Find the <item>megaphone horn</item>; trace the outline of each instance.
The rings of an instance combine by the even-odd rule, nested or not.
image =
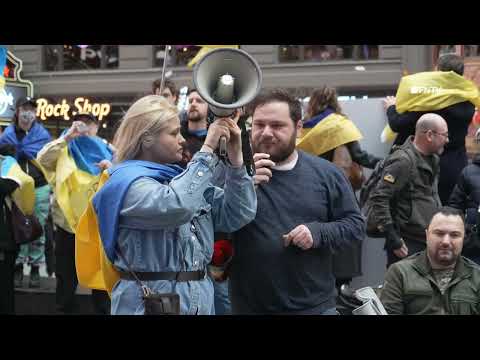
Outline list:
[[[219,48],[209,52],[195,65],[193,73],[193,83],[199,94],[209,105],[209,108],[216,117],[226,117],[232,115],[237,109],[242,107],[252,101],[257,95],[261,89],[262,79],[262,74],[259,66],[255,59],[243,50],[228,48]],[[220,140],[219,153],[222,157],[226,157],[226,140],[223,136]]]
[[[260,67],[253,57],[243,50],[228,48],[219,48],[209,52],[195,65],[193,75],[193,83],[199,94],[209,105],[211,110],[216,117],[225,117],[234,113],[236,109],[240,108],[253,100],[260,91],[262,82],[262,75]]]

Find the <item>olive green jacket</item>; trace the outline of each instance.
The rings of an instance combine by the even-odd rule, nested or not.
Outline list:
[[[425,251],[413,255],[390,266],[387,272],[383,288],[380,295],[380,299],[386,310],[390,314],[421,315],[441,315],[445,314],[456,315],[471,315],[480,313],[480,267],[468,259],[461,256],[456,265],[452,278],[442,296],[439,285],[433,275],[432,269]]]
[[[372,216],[376,218],[380,227],[384,227],[389,224],[394,224],[395,228],[399,235],[405,239],[413,240],[425,243],[425,231],[435,211],[442,205],[438,193],[439,159],[438,155],[430,155],[431,162],[427,161],[425,157],[420,154],[413,144],[411,136],[401,147],[388,157],[381,178],[370,196],[372,204]]]

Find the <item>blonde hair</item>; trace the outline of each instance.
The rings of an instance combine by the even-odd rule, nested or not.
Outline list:
[[[125,115],[114,137],[113,144],[117,150],[115,156],[114,161],[117,163],[138,158],[142,148],[142,143],[145,137],[149,135],[155,136],[165,128],[168,121],[178,117],[178,111],[176,107],[171,105],[163,96],[153,95],[148,95],[135,102],[129,109]]]

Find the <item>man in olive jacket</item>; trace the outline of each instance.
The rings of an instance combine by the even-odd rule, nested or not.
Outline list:
[[[425,249],[425,229],[436,210],[442,206],[438,194],[439,157],[448,141],[448,128],[444,119],[436,114],[429,113],[422,116],[417,122],[415,136],[408,138],[406,142],[386,159],[381,178],[376,186],[372,191],[370,196],[372,216],[376,220],[379,230],[385,233],[388,266],[411,254]]]
[[[472,315],[480,313],[480,267],[472,261],[461,256],[464,237],[464,221],[462,213],[452,208],[442,207],[433,217],[426,231],[427,243],[427,249],[394,264],[388,269],[380,299],[388,314],[421,315]]]

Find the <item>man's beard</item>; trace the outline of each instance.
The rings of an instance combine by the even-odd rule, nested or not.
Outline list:
[[[188,115],[188,121],[195,122],[199,122],[203,120],[205,120],[204,119],[198,111],[192,111],[194,112],[190,112],[186,115]]]
[[[255,153],[266,153],[270,154],[270,160],[276,163],[280,163],[284,161],[294,152],[296,145],[296,137],[294,133],[289,143],[285,145],[278,143],[273,146],[277,149],[273,149],[272,147],[264,146],[262,143],[258,144],[252,144],[253,149]]]
[[[447,249],[441,248],[437,248],[433,254],[433,260],[438,264],[447,267],[452,265],[456,263],[458,256],[459,255],[455,254],[454,249],[450,249],[446,248]],[[445,254],[442,255],[439,253],[444,251],[448,251],[449,253],[447,257]]]

